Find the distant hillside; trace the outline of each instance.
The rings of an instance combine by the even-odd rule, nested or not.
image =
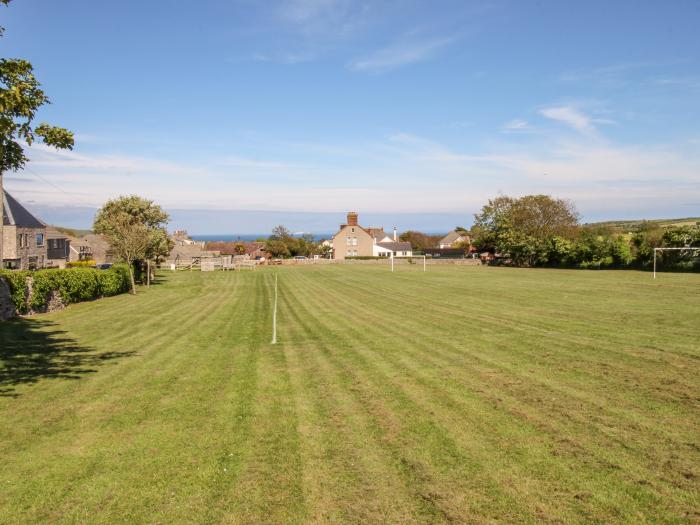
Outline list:
[[[633,231],[641,224],[645,222],[655,224],[663,228],[683,226],[689,226],[700,225],[700,217],[688,217],[690,218],[667,219],[639,220],[628,220],[606,221],[591,223],[587,223],[588,226],[602,226],[612,228],[621,231]]]
[[[50,227],[66,235],[77,238],[80,238],[92,233],[92,231],[88,229],[75,229],[51,225]]]

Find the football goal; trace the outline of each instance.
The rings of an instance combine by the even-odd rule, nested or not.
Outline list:
[[[408,257],[396,257],[392,256],[388,257],[391,272],[401,269],[413,269],[424,272],[427,272],[427,263],[425,255],[415,255]]]
[[[657,271],[657,255],[660,251],[662,256],[664,251],[675,252],[691,252],[692,256],[696,257],[700,256],[700,247],[668,247],[664,248],[654,248],[653,261],[653,278],[656,279]]]

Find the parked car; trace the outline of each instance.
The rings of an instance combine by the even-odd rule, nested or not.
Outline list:
[[[309,259],[305,256],[293,256],[294,260],[306,260]]]
[[[113,264],[111,263],[102,263],[95,265],[96,270],[97,269],[104,270],[112,268]]]

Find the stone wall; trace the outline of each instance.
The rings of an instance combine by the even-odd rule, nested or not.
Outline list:
[[[13,317],[18,313],[16,311],[10,295],[10,290],[8,286],[2,278],[0,278],[0,322]]]
[[[10,289],[4,279],[0,277],[0,322],[9,319],[18,315],[13,302],[12,303]],[[58,291],[52,291],[47,301],[47,304],[41,308],[35,310],[30,308],[26,315],[31,315],[39,313],[45,313],[60,310],[65,308],[66,304]],[[32,291],[32,286],[33,282],[31,277],[27,277],[26,283],[27,285],[27,298],[31,297]]]
[[[387,266],[391,264],[390,258],[384,257],[383,258],[367,259],[304,259],[300,260],[294,259],[284,259],[278,264],[288,265],[338,264],[355,265],[380,265]],[[482,264],[480,259],[473,259],[469,258],[459,259],[451,259],[427,258],[425,263],[429,266],[448,266],[452,265],[469,266],[479,266]],[[423,256],[415,256],[411,258],[408,257],[394,258],[394,265],[408,265],[410,264],[423,266]]]

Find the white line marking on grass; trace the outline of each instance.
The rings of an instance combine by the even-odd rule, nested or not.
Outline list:
[[[277,298],[278,296],[277,287],[278,276],[276,272],[275,275],[274,299],[273,314],[272,337],[271,343],[272,345],[276,344],[277,340],[277,334],[276,336],[277,326],[276,318],[277,316]]]

